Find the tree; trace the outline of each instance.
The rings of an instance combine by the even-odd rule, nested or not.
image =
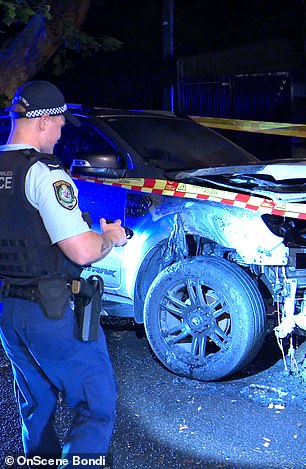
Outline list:
[[[6,98],[11,98],[16,88],[26,81],[34,77],[39,70],[46,64],[63,45],[66,49],[72,49],[79,52],[83,50],[89,51],[102,49],[120,49],[121,43],[114,38],[104,37],[99,41],[80,31],[93,0],[52,0],[40,2],[36,0],[28,1],[22,0],[18,2],[0,0],[0,14],[2,12],[2,23],[5,29],[1,32],[4,38],[0,52],[0,93],[3,102]],[[67,64],[67,56],[59,54],[55,65],[59,68],[65,68]]]

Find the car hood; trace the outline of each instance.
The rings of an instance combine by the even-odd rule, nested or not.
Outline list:
[[[237,190],[270,198],[278,202],[301,202],[306,201],[306,159],[283,159],[238,166],[226,166],[214,167],[168,173],[169,177],[174,180],[196,184],[202,186],[224,187],[231,190]]]

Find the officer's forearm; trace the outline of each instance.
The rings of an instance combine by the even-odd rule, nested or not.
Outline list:
[[[106,256],[111,250],[114,247],[115,243],[112,239],[114,237],[112,234],[112,232],[107,232],[101,235],[102,240],[100,249],[101,257],[102,258]]]
[[[93,231],[89,231],[58,242],[58,246],[69,259],[80,265],[87,265],[103,258],[108,254],[117,242],[117,237],[116,233],[109,231],[103,234],[99,234]]]

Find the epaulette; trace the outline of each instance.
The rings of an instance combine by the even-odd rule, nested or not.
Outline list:
[[[42,162],[43,163],[48,167],[50,171],[61,169],[65,171],[67,170],[65,168],[59,159],[55,156],[51,154],[37,152],[35,149],[24,149],[23,152],[24,156],[26,156],[33,164],[38,161]]]

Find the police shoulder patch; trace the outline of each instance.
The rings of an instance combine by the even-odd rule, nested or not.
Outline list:
[[[72,210],[77,204],[77,199],[74,193],[73,187],[72,186],[69,182],[62,180],[59,181],[55,182],[54,181],[53,185],[55,192],[56,198],[60,205],[69,210]]]

